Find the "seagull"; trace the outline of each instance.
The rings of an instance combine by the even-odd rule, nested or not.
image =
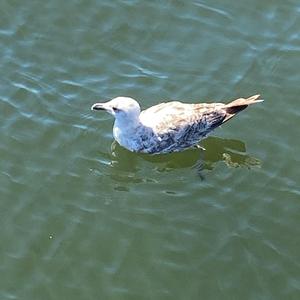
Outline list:
[[[162,154],[181,151],[193,147],[200,147],[198,143],[216,128],[223,124],[250,105],[264,101],[259,99],[260,95],[255,95],[248,98],[239,98],[226,104],[224,103],[201,103],[191,104],[174,101],[160,103],[142,111],[138,102],[130,97],[117,97],[107,102],[93,104],[90,110],[103,110],[114,116],[115,120],[113,128],[113,136],[118,143],[125,148],[133,152],[156,154]]]

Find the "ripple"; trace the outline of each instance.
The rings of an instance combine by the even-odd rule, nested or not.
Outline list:
[[[232,16],[225,11],[220,9],[218,9],[212,6],[206,5],[202,3],[196,2],[194,2],[195,5],[200,7],[217,14],[228,18],[228,19],[233,20]]]

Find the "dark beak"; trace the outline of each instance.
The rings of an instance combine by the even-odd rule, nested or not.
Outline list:
[[[105,110],[103,103],[96,103],[92,105],[91,110]]]

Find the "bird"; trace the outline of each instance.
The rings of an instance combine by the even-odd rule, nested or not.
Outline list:
[[[248,98],[239,98],[228,103],[196,103],[192,104],[175,101],[164,102],[153,106],[142,111],[139,104],[134,98],[120,96],[106,102],[97,102],[91,106],[91,110],[103,110],[114,116],[113,135],[115,140],[123,147],[132,152],[155,154],[163,154],[182,151],[194,147],[201,147],[198,143],[215,129],[228,121],[250,105],[264,101],[260,99],[260,95],[255,95]]]

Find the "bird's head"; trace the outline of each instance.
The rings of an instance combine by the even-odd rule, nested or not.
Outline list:
[[[131,98],[127,97],[117,97],[107,102],[101,103],[96,103],[92,105],[91,110],[103,110],[109,113],[115,117],[117,119],[133,119],[138,118],[138,117],[140,113],[140,107],[137,101]]]

